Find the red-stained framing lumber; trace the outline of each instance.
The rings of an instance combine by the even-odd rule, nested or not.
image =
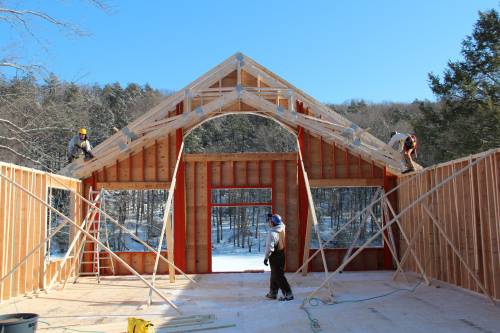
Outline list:
[[[272,194],[271,199],[272,197],[272,202],[271,204],[272,208],[272,212],[273,214],[276,213],[275,210],[275,171],[275,161],[271,161],[271,185],[272,191],[271,189]]]
[[[193,273],[197,272],[197,264],[196,266],[197,260],[197,162],[193,162],[193,168],[192,166],[193,172],[193,210],[192,214],[194,215],[194,220],[192,225],[193,231],[193,237],[194,241],[193,250]]]
[[[389,270],[393,269],[392,255],[391,254],[387,243],[385,242],[384,241],[383,252],[383,263],[384,269]],[[386,167],[385,166],[383,170],[384,186],[384,190],[386,193],[391,190],[389,182],[389,180]],[[388,230],[385,230],[384,233],[386,237],[386,239],[389,239],[389,235]],[[387,222],[389,222],[385,220],[384,214],[382,214],[383,226]]]
[[[206,169],[207,175],[207,239],[207,258],[208,262],[207,269],[210,274],[212,271],[212,239],[211,235],[212,223],[212,177],[211,162],[207,160],[207,171]]]
[[[174,194],[174,236],[175,240],[174,245],[174,258],[176,266],[178,266],[180,270],[185,271],[186,269],[186,216],[185,193],[185,163],[182,159],[179,163],[178,172]],[[176,156],[178,155],[183,141],[183,130],[179,128],[176,132]],[[182,113],[183,107],[183,102],[176,105],[176,114],[178,115]]]

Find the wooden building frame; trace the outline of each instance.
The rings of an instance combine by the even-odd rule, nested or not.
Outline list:
[[[90,187],[98,189],[149,189],[170,187],[174,174],[175,161],[185,138],[193,130],[207,121],[230,114],[254,114],[277,122],[297,138],[299,153],[189,154],[183,154],[176,176],[176,183],[173,198],[174,220],[173,231],[175,264],[188,273],[211,273],[211,241],[210,237],[211,191],[218,187],[245,187],[264,186],[273,188],[273,211],[282,215],[288,225],[287,250],[287,270],[294,271],[309,255],[309,236],[316,215],[311,213],[311,202],[307,195],[309,187],[377,186],[387,190],[394,186],[396,177],[400,174],[400,154],[370,134],[243,54],[237,53],[155,107],[93,149],[96,158],[88,162],[77,160],[63,169],[62,174],[82,179],[87,192]],[[393,267],[389,248],[385,245],[383,249],[370,249],[367,257],[349,267],[353,269],[380,269]],[[149,253],[117,253],[140,272],[150,273],[155,269]],[[344,249],[326,249],[321,261],[313,261],[308,269],[323,270],[325,266],[336,267]]]
[[[147,248],[150,252],[116,252],[104,247],[113,258],[118,275],[132,273],[141,279],[150,289],[149,302],[154,291],[175,309],[180,310],[154,285],[157,274],[168,274],[171,282],[175,280],[174,270],[195,284],[194,280],[183,273],[211,273],[211,231],[212,191],[218,189],[271,188],[271,210],[283,216],[287,224],[286,271],[325,271],[325,281],[305,298],[304,305],[343,270],[396,269],[395,278],[404,270],[418,272],[428,285],[436,279],[485,294],[494,303],[500,296],[500,150],[494,150],[420,170],[414,175],[401,175],[399,153],[243,54],[237,53],[152,109],[95,148],[96,158],[89,162],[75,161],[56,175],[0,162],[0,301],[40,290],[49,290],[57,282],[66,282],[75,272],[79,257],[70,255],[74,248],[83,248],[79,235],[91,236],[86,229],[99,214],[105,215],[114,223],[119,223],[90,199],[90,190],[169,189],[166,207],[173,205],[173,222],[166,208],[161,239],[166,236],[167,258],[161,251],[161,242],[156,250],[121,226]],[[378,187],[380,195],[342,228],[364,214],[364,219],[373,214],[370,207],[380,200],[383,208],[383,221],[377,233],[358,248],[340,249],[324,249],[321,240],[319,250],[309,250],[309,243],[317,224],[311,190],[315,187]],[[297,151],[288,153],[188,154],[184,152],[184,139],[196,128],[206,122],[230,114],[253,114],[276,121],[297,138]],[[44,242],[59,230],[47,234],[47,210],[59,215],[77,231],[62,262],[46,262]],[[66,216],[46,202],[49,186],[74,192],[71,217]],[[384,248],[369,248],[370,243],[381,234],[384,240]],[[151,283],[143,274],[152,274]]]

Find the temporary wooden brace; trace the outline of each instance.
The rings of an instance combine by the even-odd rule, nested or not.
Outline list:
[[[410,240],[408,244],[407,242],[407,247],[402,257],[401,258],[401,265],[404,265],[406,261],[410,254],[410,250],[414,245],[417,239],[424,227],[424,223],[420,223],[416,231]],[[404,271],[402,269],[398,268],[394,274],[393,276],[393,280],[396,280],[400,272],[400,271]],[[388,210],[387,206],[385,204],[384,206],[384,210]],[[387,214],[388,216],[388,211]]]
[[[78,231],[70,245],[65,255],[62,260],[63,261],[58,262],[58,265],[56,273],[52,278],[50,282],[45,290],[46,292],[50,291],[66,262],[72,252],[80,237],[82,233],[81,231]],[[93,219],[98,211],[94,209],[89,209],[85,218],[80,227],[85,228],[86,224],[89,223],[88,220],[89,218]],[[100,196],[101,196],[102,192],[99,192],[95,200],[98,201]],[[77,257],[74,257],[76,261]]]
[[[390,221],[387,222],[383,228],[370,238],[356,251],[351,256],[348,260],[337,268],[334,272],[329,275],[327,279],[322,282],[318,288],[317,288],[306,297],[303,302],[302,307],[327,284],[330,279],[332,278],[360,253],[379,236],[379,234],[396,222],[398,218],[410,210],[410,209],[418,204],[454,178],[468,170],[486,158],[496,150],[490,150],[480,157],[475,160],[465,167],[460,170],[449,176],[433,187],[428,191],[420,196],[414,201],[406,207]],[[415,177],[410,178],[414,179]]]
[[[320,234],[319,231],[315,208],[311,191],[309,184],[308,176],[303,162],[302,155],[299,142],[297,141],[298,152],[299,160],[302,172],[308,199],[309,209],[309,217],[308,215],[306,230],[309,230],[309,237],[306,236],[304,250],[304,261],[307,261],[309,255],[310,239],[310,233],[311,227],[313,227],[315,231],[321,253],[325,276],[326,278],[328,275],[328,269]],[[331,296],[333,294],[331,285],[329,283],[328,288]],[[306,272],[302,272],[305,274],[307,273],[307,266],[305,267]],[[311,219],[312,221],[312,226],[311,225]]]
[[[23,258],[8,272],[0,279],[0,283],[4,283],[2,282],[8,277],[12,276],[13,273],[25,262],[36,252],[48,241],[58,233],[63,227],[67,225],[68,221],[64,221],[51,233],[46,237],[36,246]],[[4,175],[0,173],[0,177],[5,177]]]
[[[80,227],[77,223],[53,207],[37,196],[28,191],[28,190],[11,179],[7,177],[2,173],[0,173],[0,176],[19,189],[35,199],[41,203],[49,209],[64,219],[86,235],[88,237],[93,240],[109,253],[112,256],[118,261],[128,270],[135,275],[149,287],[153,289],[157,295],[161,298],[166,302],[180,314],[182,314],[176,305],[172,302],[159,290],[153,286],[136,271],[131,267],[121,258],[97,239],[94,237],[84,229]]]
[[[375,203],[383,199],[388,200],[389,195],[398,190],[404,186],[417,179],[425,175],[425,171],[432,170],[436,166],[432,166],[425,169],[419,171],[415,174],[406,179],[402,182],[387,192],[384,193]],[[361,211],[349,221],[346,223],[327,240],[323,244],[327,244],[335,239],[336,236],[341,232],[349,225],[356,220],[365,213],[368,207],[366,207]],[[297,269],[294,275],[301,271],[305,265],[307,265],[310,261],[314,259],[314,257],[320,253],[320,251],[316,250],[302,266]],[[495,150],[491,150],[481,154],[476,157],[480,158],[495,152]],[[469,159],[471,164],[472,162],[471,157]]]
[[[408,280],[402,269],[402,262],[398,258],[394,241],[394,237],[393,236],[392,231],[389,227],[389,234],[391,238],[388,240],[385,234],[386,233],[382,233],[384,240],[388,243],[390,251],[394,261],[395,261],[396,265],[403,273],[405,280],[408,281]],[[331,238],[332,240],[350,224],[358,219],[362,213],[358,214],[352,219],[343,225]],[[294,272],[292,276],[292,280],[296,275],[296,274],[302,270],[302,266]],[[377,221],[377,220],[373,213],[372,209],[370,207],[369,212],[374,220]],[[314,257],[312,256],[307,260],[309,261],[304,262],[303,266],[308,264]],[[379,229],[383,227],[376,222]],[[315,252],[319,254],[319,251]],[[392,247],[390,246],[392,243]],[[376,199],[376,197],[373,198]]]
[[[456,247],[442,228],[439,222],[436,217],[432,214],[426,204],[420,203],[420,204],[426,213],[431,219],[433,223],[446,241],[450,246],[455,254],[482,291],[491,301],[495,306],[496,303],[492,296],[488,293],[486,289],[477,276],[472,270],[460,254]]]
[[[151,283],[154,287],[155,283],[156,275],[159,262],[159,255],[161,251],[164,236],[166,231],[167,243],[167,251],[169,260],[173,260],[173,250],[171,247],[173,242],[168,239],[173,239],[170,217],[170,211],[172,203],[173,195],[175,187],[178,168],[183,154],[184,142],[182,142],[180,147],[173,174],[172,179],[168,193],[167,201],[165,207],[163,219],[163,224],[159,239],[158,247],[155,262]],[[173,267],[169,264],[169,278],[171,283],[175,283],[175,273]],[[148,301],[148,305],[151,305],[152,299],[152,289],[150,289]]]
[[[410,241],[403,228],[402,224],[399,219],[396,215],[394,210],[391,204],[388,200],[385,200],[384,203],[390,210],[401,233],[404,239],[407,244],[410,244]],[[417,267],[422,275],[425,281],[428,286],[430,285],[430,280],[425,272],[424,268],[421,263],[413,249],[413,247],[409,247],[409,250],[413,257],[416,263]]]
[[[323,246],[334,240],[337,235],[339,234],[352,223],[358,219],[368,210],[368,206],[367,206],[357,214],[349,221],[347,222],[327,240],[323,242]],[[374,204],[384,199],[388,199],[389,195],[408,183],[415,178],[422,177],[424,169],[422,172],[419,172],[413,176],[407,179],[389,191],[384,193],[383,195],[374,202]],[[297,269],[294,275],[303,269],[303,267],[307,265],[312,259],[321,252],[317,249],[309,258],[309,259],[302,264],[302,266]]]
[[[359,238],[362,228],[365,226],[369,216],[372,211],[373,206],[375,201],[381,192],[381,189],[378,189],[374,194],[368,208],[367,212],[365,212],[365,216],[363,217],[362,222],[358,227],[356,232],[355,237],[353,237],[351,244],[343,259],[343,262],[349,257]]]
[[[68,187],[65,188],[76,194],[76,196],[83,200],[84,202],[98,210],[100,214],[102,214],[107,217],[107,218],[131,237],[138,242],[154,253],[158,255],[158,251],[145,242],[138,237],[133,233],[123,226],[116,220],[99,207],[93,204],[92,202],[85,198],[80,194],[73,190]],[[160,259],[168,264],[173,266],[177,272],[181,274],[193,283],[198,284],[198,283],[187,275],[181,270],[171,261],[160,254]],[[63,186],[66,185],[58,181],[55,177],[54,180]],[[51,178],[53,177],[49,174],[46,174]]]
[[[389,240],[387,237],[385,233],[383,231],[382,236],[385,242],[386,242],[389,250],[391,253],[393,259],[396,264],[397,269],[402,271],[403,273],[404,278],[407,283],[409,282],[404,271],[402,267],[402,265],[397,255],[397,250],[392,231],[392,228],[388,228]],[[372,218],[375,222],[379,229],[379,231],[382,227],[381,223],[379,223],[377,218],[374,213],[372,209],[370,209],[370,214]],[[381,212],[385,212],[384,208]]]

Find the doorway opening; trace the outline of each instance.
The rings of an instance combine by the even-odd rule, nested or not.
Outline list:
[[[211,207],[212,267],[212,272],[230,272],[261,271],[267,268],[263,263],[267,233],[267,216],[272,210],[272,192],[271,188],[233,189],[212,189]]]
[[[229,272],[260,271],[268,269],[263,263],[267,233],[267,214],[273,212],[273,199],[272,186],[268,184],[264,185],[259,181],[257,186],[241,186],[242,183],[248,185],[249,181],[237,182],[233,181],[238,176],[237,171],[233,171],[232,182],[221,182],[217,187],[211,186],[211,190],[207,197],[207,202],[211,235],[209,235],[211,244],[209,271],[214,272]],[[185,150],[186,154],[241,153],[292,153],[297,152],[296,136],[281,123],[262,115],[243,113],[241,114],[231,114],[213,118],[190,130],[185,137]]]

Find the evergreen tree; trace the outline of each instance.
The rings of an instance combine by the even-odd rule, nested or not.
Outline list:
[[[438,104],[434,106],[422,101],[420,109],[423,115],[414,123],[427,163],[434,163],[449,160],[500,146],[500,129],[499,84],[500,60],[499,56],[500,42],[500,22],[498,12],[493,9],[488,11],[479,13],[479,18],[474,27],[472,35],[466,37],[462,44],[461,52],[464,60],[449,62],[441,78],[430,72],[429,79],[430,87],[438,99]]]

